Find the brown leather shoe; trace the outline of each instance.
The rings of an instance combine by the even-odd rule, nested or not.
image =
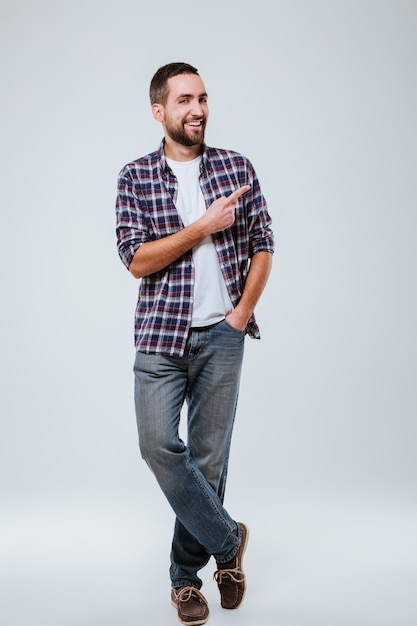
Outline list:
[[[204,624],[208,621],[209,615],[209,610],[207,601],[201,592],[197,588],[190,586],[186,586],[176,589],[172,588],[171,593],[171,601],[173,606],[177,609],[179,622],[187,626],[196,626]]]
[[[242,568],[243,558],[247,545],[249,534],[249,530],[245,524],[239,523],[242,533],[242,537],[240,546],[235,558],[228,562],[223,564],[217,564],[218,568],[214,575],[215,580],[216,580],[220,591],[221,599],[221,606],[226,609],[235,609],[239,607],[243,600],[246,592],[246,579],[245,574]]]

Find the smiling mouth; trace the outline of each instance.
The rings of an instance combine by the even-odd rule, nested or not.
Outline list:
[[[202,126],[203,124],[203,120],[194,120],[184,123],[188,126],[190,126],[194,128],[198,128]]]

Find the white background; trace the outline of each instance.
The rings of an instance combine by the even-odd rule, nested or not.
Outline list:
[[[170,61],[186,61],[198,67],[209,94],[210,113],[207,144],[241,151],[253,161],[268,201],[277,241],[273,272],[257,312],[263,340],[248,340],[226,502],[233,517],[248,522],[252,535],[246,559],[249,589],[244,606],[236,612],[221,611],[210,564],[203,574],[212,614],[210,623],[249,625],[269,620],[282,626],[413,626],[417,623],[416,472],[415,452],[417,401],[416,385],[417,33],[417,2],[410,0],[303,0],[247,3],[240,1],[197,3],[186,2],[2,0],[1,9],[1,311],[1,496],[0,619],[3,626],[152,626],[177,622],[169,601],[168,555],[174,517],[138,452],[133,402],[133,319],[137,285],[116,256],[114,207],[117,173],[125,163],[157,148],[162,134],[149,109],[148,86],[155,69]]]

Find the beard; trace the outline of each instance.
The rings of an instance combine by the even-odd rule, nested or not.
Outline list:
[[[170,138],[177,143],[187,147],[190,147],[204,143],[204,138],[206,123],[204,119],[200,127],[196,127],[196,131],[187,131],[184,127],[182,123],[177,123],[175,126],[169,119],[165,119],[165,129]]]

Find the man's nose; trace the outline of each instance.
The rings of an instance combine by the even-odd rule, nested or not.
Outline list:
[[[193,101],[191,111],[193,115],[198,116],[203,116],[203,109],[201,103],[198,101]]]

